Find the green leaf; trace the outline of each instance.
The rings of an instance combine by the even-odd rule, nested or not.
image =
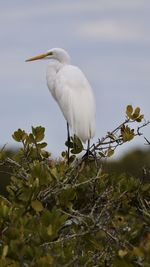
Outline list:
[[[114,153],[114,150],[111,148],[110,147],[107,151],[107,155],[106,153],[107,157],[111,157]]]
[[[69,202],[73,200],[75,198],[76,194],[75,190],[72,188],[68,188],[66,189],[61,192],[59,197],[60,203],[62,206],[68,206]]]
[[[37,160],[35,160],[31,166],[31,173],[32,177],[37,178],[38,176],[40,184],[41,185],[47,185],[52,179],[52,177],[50,173],[49,166],[45,164],[43,163],[45,162],[41,162]]]
[[[122,250],[124,249],[120,249],[118,252],[118,254],[120,258],[124,258],[128,253],[128,251],[126,249]]]
[[[73,145],[73,149],[71,151],[72,154],[78,154],[82,152],[83,148],[83,146],[81,141],[75,134],[73,138],[72,136]]]
[[[130,129],[128,125],[127,126],[123,125],[121,128],[121,135],[124,142],[132,140],[134,137],[134,129]]]
[[[32,127],[32,132],[35,138],[36,142],[39,142],[43,140],[44,138],[45,128],[41,126],[36,126],[38,127],[33,128],[35,127]]]
[[[75,155],[71,155],[69,159],[69,163],[72,163],[76,158],[76,156]]]
[[[143,114],[139,116],[136,120],[137,122],[141,122],[143,120],[144,116]]]
[[[50,224],[47,228],[47,232],[50,237],[53,233],[52,225]]]
[[[49,211],[46,209],[45,209],[42,214],[41,219],[41,221],[44,226],[48,227],[51,221],[51,215],[50,211]]]
[[[0,217],[7,218],[9,216],[9,212],[10,210],[8,206],[4,203],[2,201],[0,209]]]
[[[35,142],[35,141],[34,137],[32,133],[30,133],[27,138],[27,143],[30,144],[34,144]]]
[[[134,112],[131,117],[132,117],[133,120],[139,117],[140,112],[140,108],[138,106],[134,111]]]
[[[67,157],[67,152],[66,151],[62,151],[61,155],[63,158]]]
[[[23,130],[19,129],[13,133],[12,137],[15,141],[19,142],[24,141],[27,136],[26,132]]]
[[[67,147],[72,148],[73,148],[73,142],[71,141],[66,141],[65,144]]]
[[[133,109],[132,105],[128,105],[126,108],[126,113],[129,118],[131,118],[131,114],[133,113]]]
[[[7,256],[8,250],[8,245],[5,245],[2,252],[2,259],[3,259]]]
[[[43,206],[41,202],[37,200],[35,200],[31,202],[31,205],[33,209],[37,212],[41,212],[43,210]]]
[[[47,143],[46,142],[42,142],[42,143],[37,144],[37,147],[41,149],[46,147],[47,145]]]
[[[48,267],[53,266],[53,260],[52,256],[48,254],[48,255],[41,257],[37,260],[37,262],[36,266],[39,267]]]
[[[30,189],[31,190],[31,188],[29,189],[28,187],[22,187],[24,188],[20,189],[20,194],[18,196],[19,200],[23,200],[21,201],[26,202],[30,200],[31,193]]]
[[[43,150],[40,152],[43,157],[47,159],[48,158],[50,158],[48,157],[52,154],[47,151]]]

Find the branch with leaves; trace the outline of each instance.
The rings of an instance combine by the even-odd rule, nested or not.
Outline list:
[[[107,133],[106,136],[98,140],[97,144],[92,144],[89,150],[89,153],[90,157],[97,158],[102,158],[111,157],[114,153],[118,146],[120,146],[127,142],[131,141],[132,140],[137,136],[141,136],[142,134],[141,129],[149,124],[149,121],[145,121],[142,125],[138,126],[134,126],[136,127],[132,129],[130,125],[137,123],[137,124],[141,123],[144,119],[144,115],[139,112],[141,112],[139,107],[135,108],[135,111],[131,105],[126,106],[126,116],[125,121],[118,126],[112,131]],[[71,141],[70,142],[66,142],[66,146],[70,148],[73,155],[72,157],[71,155],[70,161],[72,161],[75,159],[75,155],[81,153],[84,149],[82,144],[78,137],[74,136],[76,137],[71,137]],[[66,158],[67,151],[62,153],[62,157]],[[85,158],[87,157],[82,157]]]

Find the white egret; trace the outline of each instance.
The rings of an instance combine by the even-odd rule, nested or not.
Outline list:
[[[70,57],[64,49],[60,48],[53,48],[45,53],[28,59],[25,61],[30,61],[42,59],[49,59],[50,61],[47,70],[46,78],[48,87],[52,95],[58,104],[67,122],[68,140],[70,140],[69,127],[70,126],[72,134],[78,136],[84,144],[87,140],[89,145],[89,139],[94,138],[95,132],[95,114],[96,110],[94,97],[89,83],[82,71],[76,66],[70,64]]]

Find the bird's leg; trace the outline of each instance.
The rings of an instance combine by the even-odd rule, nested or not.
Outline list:
[[[68,151],[67,155],[68,163],[69,164],[70,153],[70,149],[69,145],[70,141],[70,136],[69,125],[67,121],[67,135],[68,147]]]
[[[91,154],[90,149],[90,139],[88,139],[87,148],[86,152],[83,156],[82,159],[86,159],[89,158],[90,152]]]
[[[90,139],[88,139],[87,150],[87,157],[89,157],[90,147]]]

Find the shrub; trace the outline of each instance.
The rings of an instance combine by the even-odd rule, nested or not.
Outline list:
[[[8,193],[8,197],[0,196],[0,229],[1,233],[0,242],[0,266],[22,267],[75,266],[95,267],[98,266],[112,266],[116,267],[125,266],[149,266],[150,258],[150,184],[131,176],[126,176],[126,174],[115,175],[104,171],[102,161],[99,159],[110,157],[114,152],[117,146],[130,140],[141,133],[139,126],[137,131],[130,129],[129,123],[142,120],[139,110],[133,111],[129,105],[126,111],[127,117],[124,123],[123,123],[95,145],[90,146],[89,157],[84,156],[79,159],[75,155],[84,149],[80,141],[77,137],[73,137],[69,143],[66,143],[72,150],[73,155],[70,156],[68,165],[68,156],[66,151],[62,152],[63,158],[59,160],[52,160],[48,152],[45,151],[46,144],[43,140],[44,136],[44,128],[40,126],[38,127],[32,127],[32,132],[28,134],[23,130],[20,129],[13,134],[13,138],[18,142],[22,142],[22,147],[12,158],[4,157],[2,150],[1,155],[1,164],[7,165],[11,173],[11,179],[10,183],[7,187]]]

